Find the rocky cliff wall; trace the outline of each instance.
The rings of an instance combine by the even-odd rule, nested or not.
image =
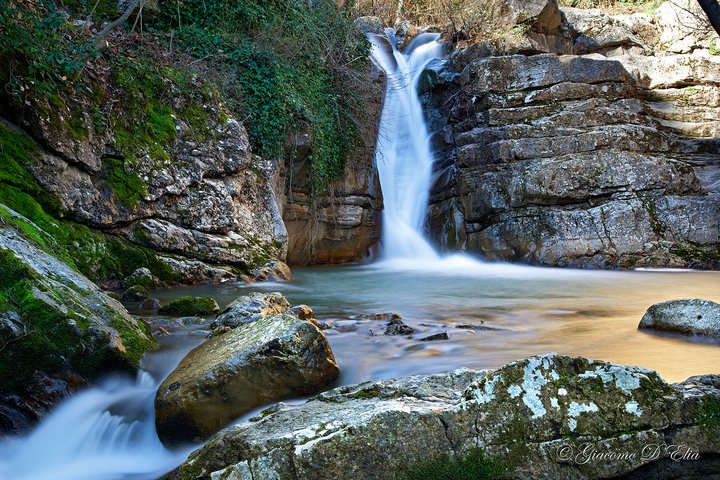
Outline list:
[[[101,64],[104,68],[92,72],[92,91],[59,92],[47,98],[35,96],[23,104],[14,97],[5,97],[3,133],[8,144],[20,143],[32,146],[8,160],[31,173],[32,178],[22,185],[12,176],[4,177],[2,201],[17,209],[17,196],[32,193],[27,184],[47,193],[51,206],[45,201],[44,209],[62,219],[89,227],[105,236],[157,254],[177,282],[215,281],[236,276],[272,259],[284,259],[287,247],[285,230],[272,186],[270,174],[251,153],[245,128],[224,105],[219,93],[197,75],[185,73],[152,61],[118,60]],[[88,248],[79,250],[78,255],[92,256],[97,253]]]
[[[382,199],[379,177],[375,161],[375,146],[385,86],[385,76],[375,67],[371,67],[368,77],[368,90],[365,95],[370,100],[354,150],[346,164],[342,178],[330,183],[325,191],[313,194],[312,175],[312,138],[307,133],[299,132],[289,136],[285,162],[279,167],[277,188],[283,218],[288,234],[287,262],[293,265],[344,263],[362,260],[371,256],[376,250],[380,238]]]
[[[674,267],[718,268],[720,257],[720,205],[718,197],[720,103],[720,58],[710,54],[713,41],[694,30],[683,30],[682,12],[666,3],[655,14],[610,15],[599,10],[561,9],[553,2],[543,2],[542,14],[517,16],[524,19],[501,44],[486,42],[455,50],[446,62],[431,64],[423,83],[440,159],[430,205],[430,229],[436,242],[447,249],[464,248],[488,258],[549,265],[603,268]]]

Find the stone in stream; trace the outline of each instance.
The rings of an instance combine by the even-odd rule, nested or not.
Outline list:
[[[387,324],[386,329],[384,335],[408,335],[413,333],[414,329],[406,324],[398,318],[392,318]]]
[[[126,289],[123,293],[121,297],[122,301],[131,302],[142,302],[149,299],[149,294],[146,288],[137,284]]]
[[[148,298],[140,303],[138,307],[141,310],[146,310],[157,311],[161,306],[159,299],[155,298]]]
[[[253,281],[258,281],[263,282],[267,281],[280,282],[288,281],[292,279],[292,274],[289,266],[282,261],[274,260],[263,265],[253,270],[251,273]]]
[[[218,313],[220,309],[217,303],[213,298],[205,297],[184,296],[158,309],[157,313],[162,315],[183,316],[197,316],[210,315]]]
[[[638,327],[640,329],[650,329],[685,334],[711,337],[720,339],[720,305],[711,301],[696,299],[685,299],[683,300],[674,300],[653,305],[647,310]]]
[[[426,336],[418,340],[428,342],[426,341],[431,341],[448,340],[449,338],[447,332],[440,332]]]
[[[316,392],[335,380],[339,374],[339,369],[327,340],[321,331],[312,323],[287,314],[273,314],[235,328],[221,335],[215,336],[189,353],[160,386],[155,398],[156,422],[159,438],[167,445],[175,445],[205,439],[234,419],[262,405],[291,397],[304,396]]]
[[[671,450],[660,449],[657,456],[641,454],[647,445],[682,444],[704,456],[692,463],[698,468],[717,457],[720,447],[715,437],[720,426],[720,376],[694,377],[680,384],[668,385],[656,372],[642,368],[549,354],[524,358],[492,372],[463,369],[441,374],[408,377],[340,387],[318,395],[301,405],[277,404],[247,421],[224,429],[166,479],[240,479],[265,478],[330,480],[340,478],[401,479],[407,466],[443,472],[447,456],[474,461],[479,469],[490,460],[505,467],[504,478],[545,479],[587,479],[620,477],[665,463],[670,472],[679,462],[667,461]],[[587,444],[600,456],[627,452],[635,455],[603,461],[575,462]]]
[[[220,328],[221,326],[233,328],[256,321],[268,315],[282,313],[286,312],[291,306],[287,299],[280,292],[266,293],[253,292],[248,295],[239,297],[222,310],[213,324],[213,329]]]
[[[39,248],[39,244],[22,237],[23,232],[37,228],[28,220],[16,214],[2,223],[18,222],[18,231],[6,225],[0,229],[0,431],[10,431],[34,424],[61,395],[62,391],[72,391],[110,371],[136,371],[145,351],[156,345],[146,326],[131,316],[119,302],[102,292],[95,284],[62,261]],[[58,386],[54,379],[65,381],[66,386]],[[49,389],[59,394],[40,395]],[[42,239],[43,232],[38,229],[36,233]]]
[[[401,315],[395,312],[381,312],[383,313],[364,314],[357,316],[359,318],[376,321],[384,321],[388,322],[394,320],[398,320],[402,319]]]

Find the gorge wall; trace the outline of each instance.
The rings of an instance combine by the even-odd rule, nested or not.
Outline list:
[[[522,2],[510,8],[512,21],[502,42],[480,42],[454,51],[446,61],[430,64],[421,85],[430,113],[439,158],[429,212],[429,231],[434,240],[445,249],[463,248],[488,258],[557,266],[604,268],[663,267],[717,268],[720,257],[720,205],[718,201],[719,143],[716,137],[720,119],[720,59],[711,53],[714,35],[703,36],[688,22],[687,13],[666,2],[654,14],[640,13],[612,16],[600,10],[561,8],[552,2]]]

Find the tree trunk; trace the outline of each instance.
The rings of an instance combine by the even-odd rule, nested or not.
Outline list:
[[[714,30],[720,35],[720,5],[717,0],[697,0],[703,11],[704,11]]]
[[[99,33],[97,35],[93,41],[93,46],[97,49],[102,41],[109,31],[110,31],[127,20],[127,19],[140,2],[142,0],[134,0],[130,5],[129,4],[121,16],[117,19],[109,24]]]

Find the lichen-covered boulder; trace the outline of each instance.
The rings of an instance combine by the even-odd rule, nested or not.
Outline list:
[[[697,299],[687,299],[683,300],[674,300],[656,304],[650,307],[644,315],[638,327],[640,329],[646,329],[720,338],[720,304],[705,300]]]
[[[207,438],[232,420],[262,405],[295,396],[303,396],[316,392],[338,378],[339,369],[326,338],[314,324],[290,315],[274,314],[236,328],[220,336],[215,336],[189,353],[159,387],[155,401],[157,430],[162,442],[171,445]]]
[[[662,448],[670,442],[684,443],[698,453],[720,453],[720,445],[712,437],[712,428],[720,428],[720,415],[712,414],[720,405],[720,376],[695,377],[679,385],[667,385],[654,371],[550,354],[525,358],[493,372],[464,370],[435,375],[410,377],[341,387],[318,395],[302,405],[277,404],[246,422],[226,428],[167,477],[173,479],[249,479],[257,478],[310,479],[361,478],[402,479],[406,467],[444,458],[483,455],[506,468],[507,478],[534,479],[584,479],[613,478],[656,466],[673,451]],[[628,451],[634,455],[602,461],[582,461],[586,443],[601,455]],[[656,456],[642,448],[653,444],[660,447]],[[435,472],[444,465],[435,463]]]
[[[105,294],[94,284],[67,264],[44,251],[33,240],[24,238],[11,227],[1,226],[0,234],[0,430],[32,425],[54,402],[31,400],[37,397],[49,398],[37,393],[47,384],[56,385],[61,378],[64,386],[59,390],[69,391],[86,383],[109,371],[136,371],[143,353],[156,345],[147,328],[130,315],[118,301]],[[27,219],[15,214],[16,224],[41,235]],[[50,397],[59,400],[63,395]]]
[[[185,316],[198,316],[210,315],[218,313],[220,309],[217,303],[213,298],[207,297],[184,296],[158,309],[158,314],[164,315]]]

